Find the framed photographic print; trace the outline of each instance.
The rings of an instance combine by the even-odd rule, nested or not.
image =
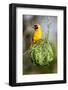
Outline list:
[[[10,4],[9,7],[9,85],[13,86],[17,86],[34,85],[51,84],[67,83],[66,82],[66,7],[64,6],[57,6],[39,5],[21,4]]]

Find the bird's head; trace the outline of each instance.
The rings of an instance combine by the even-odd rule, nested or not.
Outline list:
[[[39,24],[35,24],[33,28],[34,28],[35,31],[38,30],[42,29],[41,28]]]

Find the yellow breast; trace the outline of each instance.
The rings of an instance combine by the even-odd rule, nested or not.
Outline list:
[[[40,30],[36,30],[35,32],[34,30],[33,37],[33,41],[34,43],[41,39],[42,37],[42,31]]]

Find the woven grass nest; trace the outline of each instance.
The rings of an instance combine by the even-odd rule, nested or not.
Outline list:
[[[49,41],[45,39],[44,39],[40,41],[34,45],[31,49],[30,56],[32,60],[33,63],[37,65],[43,66],[48,65],[54,60],[54,54],[53,49]]]

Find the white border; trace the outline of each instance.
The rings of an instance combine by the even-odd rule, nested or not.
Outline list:
[[[23,8],[16,8],[16,39],[17,37],[16,42],[17,47],[16,50],[16,82],[18,83],[29,82],[44,81],[50,81],[59,80],[63,80],[63,11],[61,10],[53,10],[45,9],[47,10],[41,9],[37,9]],[[57,58],[58,62],[57,61],[58,68],[58,72],[55,74],[42,74],[38,75],[40,74],[34,75],[22,75],[22,59],[23,59],[22,55],[23,57],[22,53],[23,45],[23,41],[22,43],[23,39],[22,40],[23,36],[22,35],[23,31],[22,30],[23,26],[22,22],[23,20],[22,15],[24,14],[29,15],[27,14],[34,15],[45,15],[49,16],[47,15],[53,16],[57,16],[58,18],[57,22],[58,20],[57,30],[58,35],[57,39],[58,43],[57,44],[58,48],[57,52],[58,50],[57,54]]]

